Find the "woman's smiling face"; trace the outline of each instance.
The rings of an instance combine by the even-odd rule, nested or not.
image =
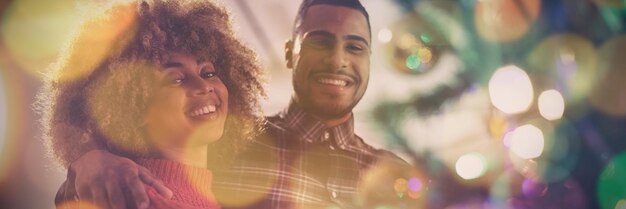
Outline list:
[[[181,148],[201,146],[211,143],[222,137],[226,119],[228,115],[228,90],[218,75],[217,70],[211,62],[199,60],[197,57],[180,53],[173,53],[170,57],[161,67],[159,74],[159,84],[155,89],[150,101],[145,119],[147,134],[151,143],[158,147],[177,147]]]

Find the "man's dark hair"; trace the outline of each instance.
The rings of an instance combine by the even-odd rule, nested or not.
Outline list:
[[[301,24],[309,8],[315,5],[319,5],[323,4],[327,5],[338,6],[346,7],[358,10],[360,12],[365,16],[368,26],[368,30],[371,37],[371,27],[369,19],[369,14],[360,2],[359,0],[303,0],[300,6],[294,23],[293,34],[295,35]]]

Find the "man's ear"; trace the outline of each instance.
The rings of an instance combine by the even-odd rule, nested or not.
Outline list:
[[[286,67],[289,69],[293,69],[293,47],[294,43],[293,40],[289,40],[285,42],[285,55]]]

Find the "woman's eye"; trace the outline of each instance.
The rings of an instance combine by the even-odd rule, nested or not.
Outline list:
[[[204,71],[201,73],[201,77],[204,79],[212,78],[213,77],[218,75],[214,72],[208,71]]]
[[[163,80],[163,85],[178,85],[183,83],[185,79],[183,76],[175,75],[167,75]]]

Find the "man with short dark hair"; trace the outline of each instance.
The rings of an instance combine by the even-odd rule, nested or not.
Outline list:
[[[289,107],[278,115],[269,118],[267,128],[269,137],[263,137],[244,154],[232,168],[221,174],[215,185],[217,195],[223,205],[228,207],[229,203],[250,199],[255,208],[325,208],[336,206],[343,208],[361,208],[366,200],[358,200],[360,196],[365,198],[366,194],[360,193],[361,179],[379,162],[379,158],[383,156],[389,157],[388,162],[396,161],[399,165],[404,162],[389,153],[375,149],[366,143],[354,133],[353,108],[363,96],[367,87],[370,69],[371,35],[368,14],[358,0],[305,0],[301,5],[295,21],[292,38],[285,45],[286,67],[292,70],[294,93]],[[397,197],[391,183],[388,195]],[[242,179],[241,183],[233,184],[237,179]]]

